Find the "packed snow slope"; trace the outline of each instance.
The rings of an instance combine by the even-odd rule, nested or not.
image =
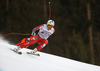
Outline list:
[[[3,40],[5,39],[0,38],[0,71],[100,71],[100,66],[97,66],[84,63],[76,61],[61,57],[45,53],[41,52],[36,52],[40,54],[39,58],[38,56],[30,55],[25,52],[30,51],[29,49],[23,49],[19,50],[23,52],[22,53],[24,54],[20,55],[10,50],[12,48],[17,48],[13,45],[9,44],[9,42],[5,41]]]

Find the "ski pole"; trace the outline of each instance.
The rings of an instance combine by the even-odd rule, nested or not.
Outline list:
[[[14,34],[21,35],[30,35],[32,34],[28,34],[16,33],[10,33],[0,36],[1,37],[2,37]]]
[[[50,1],[49,4],[49,21],[51,17],[51,12],[50,5]]]

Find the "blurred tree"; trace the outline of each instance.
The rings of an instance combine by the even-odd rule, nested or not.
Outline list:
[[[91,17],[90,10],[91,12],[90,7],[90,3],[87,3],[87,16],[89,23],[90,24],[91,24],[89,27],[89,41],[91,53],[91,63],[94,64],[95,64],[94,56],[94,52],[93,41],[92,28],[92,24],[90,23],[91,19]]]

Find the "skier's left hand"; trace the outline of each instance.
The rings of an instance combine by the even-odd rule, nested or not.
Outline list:
[[[35,32],[30,34],[33,36],[37,35],[36,34]]]
[[[33,36],[37,35],[36,34],[34,30],[33,30],[31,34]]]

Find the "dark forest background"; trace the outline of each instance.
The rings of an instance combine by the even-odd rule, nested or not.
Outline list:
[[[51,19],[55,21],[55,33],[47,40],[49,40],[49,44],[43,49],[40,51],[44,52],[60,56],[65,57],[71,59],[77,60],[79,61],[88,63],[98,65],[100,66],[100,0],[0,0],[0,34],[2,35],[10,33],[22,33],[26,34],[27,33],[31,33],[31,32],[33,28],[42,24],[47,23],[47,21],[49,18],[49,6],[48,2],[50,1],[51,11]],[[26,37],[30,37],[31,36],[19,35],[11,35],[3,37],[10,41],[11,44],[15,44],[19,43],[22,39]],[[29,47],[31,49],[35,48],[38,44],[36,44]]]

